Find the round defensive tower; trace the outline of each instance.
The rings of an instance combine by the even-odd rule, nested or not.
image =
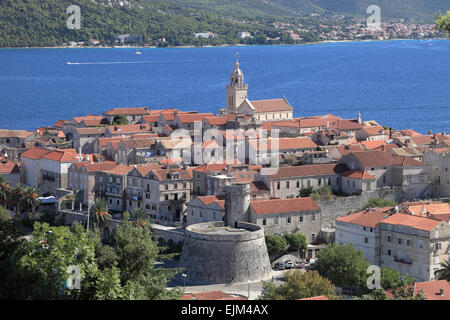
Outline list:
[[[226,226],[223,221],[194,224],[186,227],[184,244],[179,264],[184,269],[187,274],[187,282],[194,284],[204,284],[235,283],[266,280],[271,278],[271,267],[267,251],[264,235],[264,231],[260,226],[244,222],[237,222],[235,228]]]

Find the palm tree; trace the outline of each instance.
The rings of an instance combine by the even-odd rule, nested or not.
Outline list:
[[[138,225],[144,227],[148,224],[145,211],[141,208],[135,208],[131,213],[133,220],[133,224]]]
[[[15,203],[16,207],[16,213],[20,214],[23,210],[22,210],[24,202],[25,188],[21,183],[18,183],[14,189],[12,191],[12,199]]]
[[[445,261],[440,263],[441,267],[441,269],[437,270],[436,273],[436,278],[437,276],[439,280],[445,280],[450,281],[450,258]]]
[[[5,177],[2,175],[0,175],[0,202],[3,204],[8,197],[11,191],[11,189],[7,182],[6,181]]]
[[[24,189],[22,202],[23,204],[23,209],[28,212],[32,214],[37,207],[39,206],[40,202],[38,199],[38,196],[35,188],[30,186],[31,187],[25,187]]]
[[[105,200],[101,198],[96,198],[95,201],[94,205],[92,209],[91,214],[95,219],[98,225],[102,226],[108,223],[112,218],[110,214],[108,213],[108,209],[107,204]]]

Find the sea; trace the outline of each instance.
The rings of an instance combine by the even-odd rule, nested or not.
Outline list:
[[[51,126],[59,119],[65,119],[90,114],[99,114],[116,107],[139,107],[146,106],[152,109],[171,108],[216,113],[226,105],[225,90],[237,56],[248,87],[248,96],[250,100],[272,99],[285,97],[293,107],[295,117],[332,114],[346,118],[355,118],[360,111],[363,120],[375,120],[381,124],[396,129],[414,129],[422,134],[429,131],[450,133],[450,40],[409,40],[323,43],[308,45],[242,46],[191,48],[139,48],[142,54],[136,54],[136,48],[100,48],[0,49],[0,128],[34,130],[42,126]]]

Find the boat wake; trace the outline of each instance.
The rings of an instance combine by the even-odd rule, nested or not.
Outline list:
[[[120,64],[147,64],[152,63],[161,62],[163,61],[142,61],[136,62],[138,61],[133,62],[132,61],[128,62],[66,62],[66,64],[71,65],[101,65]]]

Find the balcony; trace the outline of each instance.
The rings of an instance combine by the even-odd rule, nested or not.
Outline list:
[[[410,259],[403,258],[395,256],[394,257],[394,261],[407,264],[412,264],[412,260]]]

